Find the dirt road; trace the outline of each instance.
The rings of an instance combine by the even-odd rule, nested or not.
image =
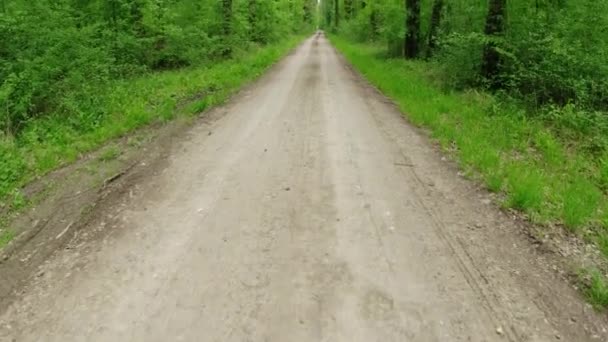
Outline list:
[[[68,249],[58,251],[0,319],[0,340],[33,341],[552,341],[559,339],[570,341],[605,340],[604,322],[551,267],[551,258],[538,253],[513,220],[491,205],[487,194],[459,176],[452,163],[445,160],[422,133],[409,125],[391,105],[350,70],[323,36],[312,37],[255,84],[237,95],[214,122],[200,122],[171,147],[171,156],[155,172],[126,190],[116,205],[101,215],[85,229],[111,231],[103,239],[71,244]]]

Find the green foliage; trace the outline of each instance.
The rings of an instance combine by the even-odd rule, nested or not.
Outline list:
[[[507,174],[507,178],[509,185],[507,204],[511,207],[533,213],[539,211],[544,199],[544,183],[543,175],[535,169],[524,164],[525,165],[517,165],[511,168]]]
[[[100,162],[101,161],[110,161],[115,159],[119,157],[121,153],[119,149],[115,146],[110,146],[103,151],[99,157]]]
[[[435,69],[441,71],[438,79],[446,89],[491,88],[503,97],[513,99],[526,109],[526,115],[540,118],[560,136],[584,135],[588,149],[601,157],[608,149],[608,65],[604,62],[608,52],[608,40],[604,39],[608,27],[608,2],[592,0],[570,1],[536,0],[488,1],[466,0],[446,1],[442,9],[433,44],[429,44],[431,31],[432,9],[437,0],[422,0],[421,50],[426,50],[425,56],[431,56]],[[385,44],[388,56],[401,56],[406,33],[404,0],[370,0],[351,17],[341,17],[339,32],[354,41]],[[490,17],[489,5],[506,4],[505,13],[499,20],[504,19],[504,28],[489,36],[486,27]],[[491,81],[483,73],[487,47],[494,51],[498,59],[498,73]],[[326,0],[323,9],[326,27],[334,28],[333,5],[336,1],[346,7],[345,0]]]
[[[576,229],[587,224],[591,217],[595,217],[596,215],[602,194],[593,183],[584,179],[576,179],[573,183],[566,187],[563,196],[564,200],[563,207],[563,220],[567,227],[572,229]]]
[[[13,191],[14,184],[19,181],[27,168],[27,164],[24,158],[25,156],[20,153],[12,140],[6,138],[2,141],[0,141],[0,160],[1,164],[0,171],[0,193],[5,196],[9,193]]]
[[[483,81],[479,73],[482,63],[482,57],[481,53],[471,54],[471,51],[482,51],[483,46],[486,42],[485,38],[481,33],[476,32],[464,33],[453,33],[447,36],[441,37],[441,48],[435,55],[434,63],[442,73],[442,81],[448,88],[463,89],[481,85]]]
[[[582,278],[588,278],[588,280],[584,279],[588,284],[585,285],[585,294],[591,304],[598,308],[604,308],[608,307],[608,285],[606,281],[606,277],[602,275],[599,271],[588,271],[583,273]]]
[[[1,248],[5,246],[12,240],[15,238],[15,232],[9,229],[3,229],[5,230],[0,229],[0,248]]]
[[[0,16],[0,130],[7,136],[20,134],[30,121],[49,114],[73,122],[76,130],[93,130],[107,114],[102,111],[101,99],[93,92],[114,80],[138,76],[150,71],[171,69],[188,66],[212,64],[225,57],[225,52],[244,53],[254,44],[274,43],[291,34],[311,29],[313,22],[313,0],[275,1],[253,0],[235,0],[231,2],[232,8],[230,17],[223,16],[217,0],[76,0],[42,1],[15,0],[7,3]],[[231,27],[230,32],[225,32],[224,27]]]

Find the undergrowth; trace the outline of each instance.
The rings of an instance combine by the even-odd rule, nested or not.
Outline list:
[[[595,242],[603,253],[608,257],[608,208],[605,191],[608,177],[608,154],[598,157],[597,150],[588,147],[597,145],[598,135],[573,134],[566,124],[551,125],[539,115],[529,115],[524,107],[512,101],[475,90],[465,91],[447,90],[438,83],[433,63],[386,58],[384,52],[385,46],[353,43],[333,35],[331,41],[359,71],[382,92],[392,98],[412,123],[430,129],[432,136],[439,141],[443,148],[453,152],[464,171],[485,184],[490,191],[501,193],[504,206],[522,211],[536,223],[549,223],[562,225],[569,231],[588,241]],[[602,307],[608,306],[608,287],[603,276],[597,272],[589,285],[588,298]]]

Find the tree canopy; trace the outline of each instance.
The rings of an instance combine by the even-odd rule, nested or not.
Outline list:
[[[394,0],[323,0],[321,19],[325,28],[359,41],[373,41],[385,43],[390,55],[414,58],[431,57],[444,71],[444,79],[451,87],[485,87],[506,92],[537,108],[548,105],[562,106],[571,104],[588,111],[608,111],[608,66],[605,62],[608,52],[608,2],[592,0]],[[348,9],[348,14],[334,10],[338,7]]]

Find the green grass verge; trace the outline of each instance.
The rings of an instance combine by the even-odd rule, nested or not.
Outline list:
[[[15,236],[14,232],[11,230],[3,230],[1,231],[0,232],[0,249],[7,245]]]
[[[561,139],[544,121],[532,119],[520,106],[500,101],[491,95],[476,91],[460,92],[444,90],[436,80],[438,74],[428,62],[384,58],[384,47],[350,42],[340,37],[332,36],[331,40],[356,69],[382,92],[392,98],[413,124],[428,128],[444,149],[453,153],[465,173],[483,182],[489,190],[503,194],[504,206],[522,210],[536,223],[559,223],[571,232],[597,244],[608,257],[608,207],[604,187],[608,173],[606,165],[608,157],[601,158],[588,154],[580,147],[586,142]],[[604,277],[596,274],[590,283],[587,293],[591,301],[601,306],[608,306],[608,292]]]
[[[0,211],[6,216],[24,206],[25,200],[20,189],[30,181],[61,166],[74,162],[83,154],[97,149],[103,144],[151,123],[168,121],[178,116],[191,116],[223,102],[244,84],[256,78],[298,44],[304,37],[296,36],[275,44],[256,48],[230,59],[209,65],[178,70],[152,73],[133,79],[115,81],[101,88],[88,91],[90,99],[80,99],[79,108],[86,102],[91,110],[78,116],[64,116],[59,113],[49,113],[43,117],[30,121],[17,137],[0,136]],[[116,146],[110,146],[98,157],[101,162],[113,160],[122,153]],[[0,248],[15,236],[3,223],[0,227]]]

